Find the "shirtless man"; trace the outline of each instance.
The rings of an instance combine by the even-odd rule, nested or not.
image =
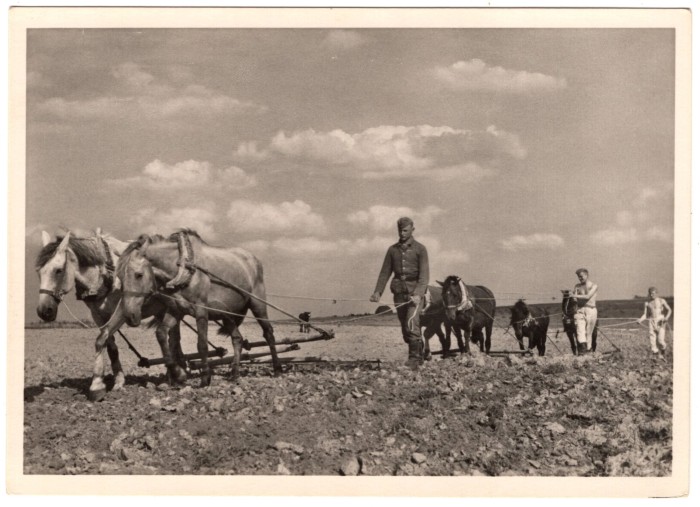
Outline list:
[[[672,311],[665,299],[658,297],[656,288],[651,286],[648,290],[648,300],[644,306],[644,312],[641,318],[636,322],[641,323],[647,318],[649,322],[649,335],[652,353],[656,356],[659,352],[663,355],[666,349],[665,336],[665,331],[666,323],[670,318]]]
[[[598,289],[597,285],[588,279],[589,274],[587,268],[581,268],[575,271],[579,281],[572,292],[571,297],[577,300],[578,306],[578,310],[574,316],[578,345],[578,350],[579,354],[591,352],[592,344],[592,335],[596,325],[597,318],[596,297]]]

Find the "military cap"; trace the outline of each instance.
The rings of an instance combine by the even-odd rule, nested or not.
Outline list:
[[[401,217],[397,222],[399,228],[402,228],[409,225],[413,226],[413,222],[411,218],[405,217]]]

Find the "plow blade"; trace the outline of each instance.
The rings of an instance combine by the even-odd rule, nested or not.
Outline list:
[[[151,359],[147,358],[140,358],[138,365],[142,367],[147,367],[165,364],[165,358],[160,358]],[[226,355],[227,349],[218,347],[213,350],[209,350],[208,357],[222,357]],[[200,357],[199,353],[183,354],[183,358],[187,361],[194,359],[198,359]]]
[[[208,361],[208,366],[216,366],[234,363],[234,356],[228,356]],[[271,354],[270,351],[255,353],[241,353],[241,361],[251,361],[257,358],[267,356]],[[299,350],[299,346],[296,344],[291,344],[291,345],[283,349],[277,351],[278,354]],[[190,369],[195,370],[201,369],[202,365],[201,360],[194,360],[189,363]],[[284,357],[279,359],[283,361]]]
[[[276,340],[276,345],[288,345],[325,340],[329,340],[334,338],[334,332],[333,330],[309,337],[300,338]],[[269,346],[265,340],[261,341],[244,343],[243,347],[247,350],[258,347]]]
[[[532,355],[533,352],[530,350],[494,350],[496,351],[491,351],[487,354],[490,355],[508,355],[513,354],[528,355]]]

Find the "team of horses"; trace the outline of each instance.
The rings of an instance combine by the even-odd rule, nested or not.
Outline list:
[[[40,280],[38,315],[44,321],[55,321],[58,306],[65,295],[74,290],[77,298],[86,304],[99,331],[95,344],[94,370],[88,396],[93,402],[104,398],[106,391],[103,352],[107,350],[114,377],[114,391],[123,388],[125,380],[114,335],[123,325],[139,326],[144,318],[150,318],[164,359],[168,381],[175,385],[183,383],[188,375],[180,343],[180,323],[185,316],[193,316],[196,322],[197,348],[201,363],[201,386],[211,384],[211,370],[208,363],[208,336],[209,320],[219,324],[219,334],[231,336],[234,354],[230,375],[235,379],[240,375],[240,360],[243,341],[239,328],[249,310],[260,326],[271,353],[274,375],[280,375],[282,368],[276,351],[274,331],[268,316],[262,264],[253,254],[241,248],[222,248],[209,245],[193,230],[183,229],[169,236],[141,235],[136,241],[124,242],[98,230],[92,236],[77,238],[69,232],[53,241],[47,233],[42,233],[43,247],[37,256],[36,267]],[[496,306],[494,294],[487,287],[467,285],[455,274],[428,288],[427,303],[421,314],[426,360],[431,357],[429,338],[438,335],[444,357],[450,353],[452,332],[456,335],[460,353],[470,353],[470,342],[478,345],[481,352],[489,353]],[[545,310],[520,300],[512,307],[510,324],[522,350],[527,336],[529,349],[537,348],[539,354],[544,356],[549,316]],[[562,305],[563,323],[575,355],[575,327],[572,318],[576,301],[565,296]],[[301,332],[308,330],[308,315],[300,315]]]

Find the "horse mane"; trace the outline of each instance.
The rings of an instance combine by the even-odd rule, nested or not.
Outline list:
[[[527,315],[529,312],[529,308],[528,306],[523,299],[519,299],[514,305],[511,309],[512,316],[516,314],[517,311],[520,315]]]
[[[460,277],[456,275],[450,275],[445,278],[443,285],[446,285],[454,283],[458,284],[460,279]]]
[[[103,265],[105,260],[97,243],[92,240],[95,238],[78,238],[70,236],[68,247],[73,251],[78,261],[79,266],[83,268]],[[48,244],[43,247],[37,256],[35,263],[35,267],[39,269],[46,265],[55,255],[63,237],[58,237],[55,241]]]
[[[124,250],[120,256],[117,263],[116,270],[117,275],[122,278],[124,273],[125,267],[127,263],[127,260],[134,251],[142,247],[144,243],[148,240],[153,240],[153,237],[146,234],[141,234],[137,240],[131,242]],[[156,235],[154,236],[159,236],[159,238],[163,238],[162,236]]]
[[[208,244],[199,234],[196,230],[189,228],[181,228],[178,229],[168,237],[169,241],[177,242],[177,238],[180,233],[184,233],[192,237],[197,238],[200,242],[204,244]]]

